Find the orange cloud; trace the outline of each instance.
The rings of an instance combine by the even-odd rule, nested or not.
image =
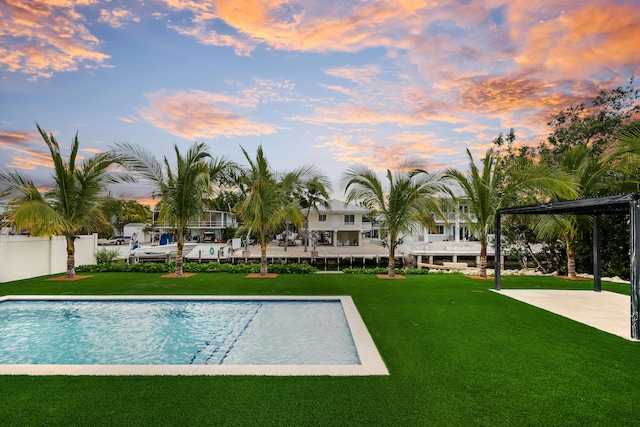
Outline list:
[[[520,111],[526,111],[531,115],[544,110],[546,115],[550,111],[557,112],[566,106],[584,101],[585,97],[582,91],[575,91],[573,85],[562,88],[564,82],[521,77],[506,77],[492,77],[472,79],[469,85],[461,90],[460,106],[470,111],[480,111],[493,116],[499,116],[505,113],[514,113]]]
[[[11,148],[19,153],[17,155],[13,155],[10,162],[6,166],[11,169],[34,170],[39,167],[53,168],[53,164],[50,153],[46,153],[34,150],[19,148]]]
[[[96,50],[100,42],[89,31],[83,23],[84,19],[76,10],[77,6],[90,4],[94,1],[83,1],[79,2],[60,0],[54,1],[34,0],[28,2],[9,0],[5,2],[2,12],[4,18],[0,20],[0,33],[3,42],[0,48],[0,67],[12,72],[19,72],[39,77],[49,77],[58,72],[75,71],[82,64],[89,67],[102,66],[109,56]]]
[[[130,22],[134,22],[138,23],[141,21],[139,17],[134,16],[131,11],[123,8],[116,8],[112,10],[104,9],[100,9],[100,16],[98,21],[106,23],[114,28],[122,28],[126,23]]]
[[[182,26],[169,26],[180,34],[190,36],[196,39],[199,43],[207,45],[226,47],[233,47],[236,54],[240,56],[250,56],[251,52],[255,49],[255,44],[251,43],[229,35],[220,34],[214,30],[207,29],[204,24],[200,24],[194,27],[190,28]]]
[[[339,104],[326,100],[321,100],[322,105],[315,107],[312,115],[297,116],[292,119],[315,124],[391,124],[399,126],[421,126],[433,121],[456,123],[466,121],[457,115],[456,109],[446,101],[438,100],[433,92],[427,93],[413,77],[402,73],[394,68],[382,70],[380,66],[371,65],[358,67],[349,66],[332,68],[324,72],[331,76],[346,79],[353,83],[353,87],[322,85],[329,90],[349,96],[347,100]]]
[[[616,72],[625,67],[635,68],[640,61],[640,53],[636,47],[637,42],[640,38],[640,9],[637,4],[621,4],[614,2],[565,2],[563,9],[562,4],[550,6],[555,12],[539,22],[526,24],[527,31],[513,31],[518,40],[522,40],[524,48],[514,58],[523,69],[537,69],[543,66],[546,71],[576,78],[587,77],[593,72],[604,71]],[[511,18],[519,23],[527,21],[513,6]]]
[[[248,44],[252,46],[262,43],[280,50],[327,52],[332,51],[354,52],[368,47],[397,46],[396,31],[411,35],[424,27],[430,13],[434,19],[455,15],[451,7],[442,8],[443,4],[424,1],[394,0],[355,4],[338,1],[266,0],[251,0],[240,2],[229,0],[204,0],[199,2],[178,0],[163,0],[171,9],[192,12],[194,26],[189,30],[182,28],[183,34],[189,34],[200,41],[211,40],[211,44],[222,45]],[[221,20],[230,27],[232,33],[224,36],[206,29],[206,22]],[[467,5],[459,16],[475,17],[481,8]],[[247,52],[236,48],[242,55]]]
[[[151,103],[149,107],[139,108],[138,113],[143,119],[180,137],[194,139],[198,137],[207,138],[270,134],[275,132],[276,128],[272,125],[254,122],[237,113],[221,108],[219,104],[238,102],[247,106],[252,106],[255,100],[244,100],[237,98],[197,91],[171,93],[159,92],[145,95]]]
[[[97,148],[84,148],[80,150],[83,152],[85,152],[94,154],[98,154],[104,152],[104,150]]]
[[[332,152],[336,160],[352,164],[364,164],[376,171],[393,170],[401,169],[404,162],[409,159],[425,162],[435,159],[440,161],[443,155],[456,154],[459,150],[454,150],[450,147],[439,147],[446,142],[432,133],[418,133],[404,132],[399,134],[391,135],[379,141],[375,138],[363,137],[357,138],[345,134],[337,135],[331,140],[323,142],[314,147],[319,148],[327,148]],[[431,164],[428,169],[433,169],[435,165]]]
[[[325,84],[321,85],[321,86],[328,90],[339,92],[348,96],[353,96],[357,93],[354,90],[337,85],[323,85]]]
[[[488,130],[491,128],[489,126],[480,124],[470,124],[465,126],[454,128],[451,130],[458,133],[468,132],[475,133],[477,133]]]
[[[425,124],[427,121],[415,116],[407,114],[379,111],[364,107],[348,106],[344,105],[330,108],[320,107],[315,109],[313,116],[308,117],[298,116],[291,119],[313,124],[324,124],[328,123],[337,124],[379,124],[390,123],[398,125],[418,125]]]

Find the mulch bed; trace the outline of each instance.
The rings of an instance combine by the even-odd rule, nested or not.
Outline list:
[[[269,273],[265,276],[263,276],[259,273],[251,273],[244,277],[249,278],[274,278],[278,277],[278,274],[273,273]]]
[[[175,273],[168,273],[170,274],[166,274],[159,277],[164,278],[187,278],[195,275],[197,273],[183,273],[182,275],[178,275]]]
[[[381,279],[405,279],[406,277],[402,275],[397,274],[392,277],[387,274],[376,274],[377,277]]]
[[[494,278],[493,276],[481,277],[482,276],[472,275],[467,275],[465,276],[473,279],[486,280],[493,280]]]
[[[81,280],[87,278],[94,277],[90,275],[76,275],[76,276],[69,278],[65,276],[61,276],[53,278],[46,279],[46,281],[74,281]]]

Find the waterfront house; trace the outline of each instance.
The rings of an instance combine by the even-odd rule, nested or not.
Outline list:
[[[318,205],[317,210],[312,209],[309,214],[309,231],[318,244],[337,246],[360,246],[362,238],[364,234],[371,231],[371,223],[363,220],[363,216],[367,214],[367,209],[361,207],[353,204],[347,204],[343,201],[331,199],[328,207]]]

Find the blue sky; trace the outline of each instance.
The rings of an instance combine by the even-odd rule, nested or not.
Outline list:
[[[28,1],[0,0],[0,168],[18,169],[28,174],[45,189],[51,172],[45,145],[35,131],[36,121],[66,148],[77,130],[84,157],[125,141],[150,148],[158,157],[171,156],[174,143],[184,151],[195,141],[207,143],[211,153],[243,163],[240,145],[252,154],[260,143],[275,169],[283,170],[314,163],[332,178],[335,198],[341,197],[340,176],[349,166],[360,163],[378,170],[394,169],[406,158],[422,159],[432,171],[447,167],[466,168],[465,147],[479,158],[497,134],[515,128],[520,142],[535,145],[546,137],[548,118],[565,107],[591,98],[601,89],[624,84],[640,71],[640,4],[635,0],[603,1],[542,1],[526,0],[440,1],[382,0],[357,2],[296,0],[234,1],[147,0],[142,2],[82,0]],[[113,191],[145,200],[145,187],[118,187]]]

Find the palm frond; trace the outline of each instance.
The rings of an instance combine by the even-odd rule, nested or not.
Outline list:
[[[118,159],[118,162],[132,172],[134,177],[152,182],[159,187],[163,185],[165,176],[164,175],[162,163],[157,160],[151,151],[145,149],[139,146],[125,142],[115,144],[114,151]]]

